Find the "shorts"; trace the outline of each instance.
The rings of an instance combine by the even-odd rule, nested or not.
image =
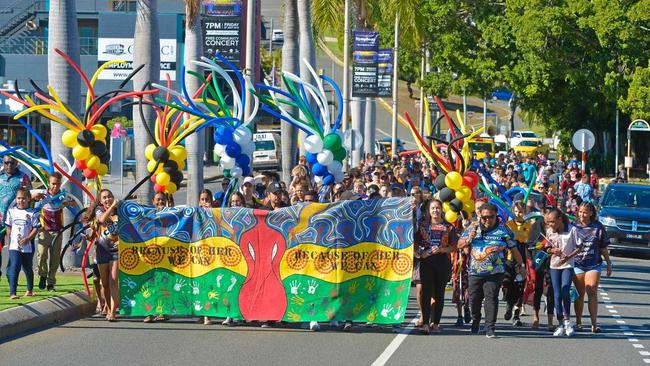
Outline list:
[[[107,264],[111,262],[116,261],[118,258],[118,253],[117,249],[107,249],[101,245],[96,245],[96,260],[97,264]]]
[[[93,278],[96,279],[100,279],[100,275],[99,268],[97,263],[93,263],[92,266]]]
[[[593,266],[581,267],[577,267],[579,266],[574,267],[574,274],[577,275],[583,274],[589,272],[596,272],[600,273],[601,272],[603,267],[602,263]]]

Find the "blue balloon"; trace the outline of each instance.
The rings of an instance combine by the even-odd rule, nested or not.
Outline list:
[[[226,124],[223,124],[218,127],[217,128],[214,133],[214,137],[216,142],[222,145],[229,145],[233,140],[233,134],[234,130],[231,126]]]
[[[317,158],[317,154],[312,153],[308,152],[306,154],[306,158],[307,162],[311,165],[318,163]]]
[[[323,165],[319,163],[315,163],[312,167],[312,171],[315,176],[324,176],[329,173],[328,172],[327,166]]]
[[[240,166],[242,170],[242,176],[249,176],[251,172],[249,165],[242,165],[244,166]]]
[[[226,146],[225,151],[229,157],[238,158],[241,154],[241,147],[235,142],[230,141],[232,142]]]
[[[244,154],[240,154],[240,155],[236,157],[236,162],[242,169],[250,164],[250,160],[249,156]]]
[[[331,174],[329,174],[323,178],[323,184],[326,185],[330,185],[335,183],[335,177]]]

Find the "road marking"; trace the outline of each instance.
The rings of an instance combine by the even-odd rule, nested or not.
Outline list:
[[[634,333],[630,332],[624,332],[623,334],[627,336],[634,336]]]
[[[646,351],[639,351],[639,354],[642,356],[650,356],[650,352]]]
[[[625,324],[625,321],[619,320],[615,321],[619,324]]]
[[[644,363],[650,364],[650,359],[643,359]]]
[[[630,342],[634,342],[632,343],[638,342],[638,339],[632,338],[628,338],[629,343]]]
[[[639,349],[644,349],[644,346],[641,344],[640,344],[636,343],[638,344],[633,344],[633,347]]]
[[[606,308],[608,309],[612,309],[615,308],[611,305],[607,305]]]
[[[395,352],[401,344],[406,338],[415,328],[415,323],[420,316],[418,313],[411,321],[408,325],[406,329],[395,337],[382,353],[372,364],[372,366],[382,366],[386,364],[386,363]]]

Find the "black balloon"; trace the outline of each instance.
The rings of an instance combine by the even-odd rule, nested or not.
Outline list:
[[[440,191],[444,188],[446,187],[445,180],[445,175],[443,174],[441,174],[436,177],[434,184],[437,190]]]
[[[156,147],[153,153],[153,159],[157,161],[162,163],[166,163],[169,159],[169,152],[165,147],[159,146],[157,147]]]
[[[184,178],[183,173],[177,170],[170,174],[172,182],[173,181],[178,186],[183,179]]]
[[[460,212],[462,209],[463,205],[462,201],[461,201],[457,199],[453,199],[449,204],[451,210],[452,210],[455,212]]]
[[[173,160],[168,160],[164,165],[164,171],[171,175],[173,172],[178,170],[178,164]]]
[[[110,153],[108,150],[104,150],[106,151],[101,155],[99,156],[100,160],[100,162],[104,164],[108,164],[110,161]]]
[[[77,136],[77,140],[79,144],[80,145],[84,147],[90,147],[95,141],[94,135],[91,131],[87,130],[82,130]]]
[[[448,202],[454,199],[455,195],[454,191],[452,189],[445,187],[440,190],[440,192],[439,197],[441,201],[446,202]]]
[[[107,148],[104,142],[96,140],[91,144],[90,149],[93,154],[97,156],[102,156],[106,151],[107,153]]]

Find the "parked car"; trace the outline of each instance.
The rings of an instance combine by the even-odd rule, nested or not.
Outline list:
[[[276,133],[264,132],[266,133],[255,133],[253,136],[253,140],[255,144],[255,150],[253,154],[253,159],[252,164],[253,168],[270,168],[281,169],[281,150],[280,135]]]
[[[513,149],[515,152],[519,152],[522,156],[535,157],[540,153],[545,155],[549,155],[550,147],[546,144],[540,142],[542,141],[525,139],[520,141],[519,144],[514,146]]]
[[[522,140],[526,139],[531,140],[542,141],[542,139],[533,132],[531,131],[520,131],[514,130],[516,131],[512,131],[510,141],[510,146],[514,147],[515,146],[519,145]]]
[[[598,219],[604,226],[610,241],[610,249],[615,250],[640,251],[650,254],[650,186],[638,184],[609,184],[601,198]]]
[[[383,145],[387,156],[391,156],[393,155],[391,147],[392,142],[390,138],[385,138],[377,141],[379,144]],[[397,152],[398,154],[404,151],[405,151],[404,143],[400,140],[398,138],[396,142],[397,148]]]
[[[283,42],[284,40],[284,34],[282,29],[273,29],[272,32],[271,41],[274,42]]]

